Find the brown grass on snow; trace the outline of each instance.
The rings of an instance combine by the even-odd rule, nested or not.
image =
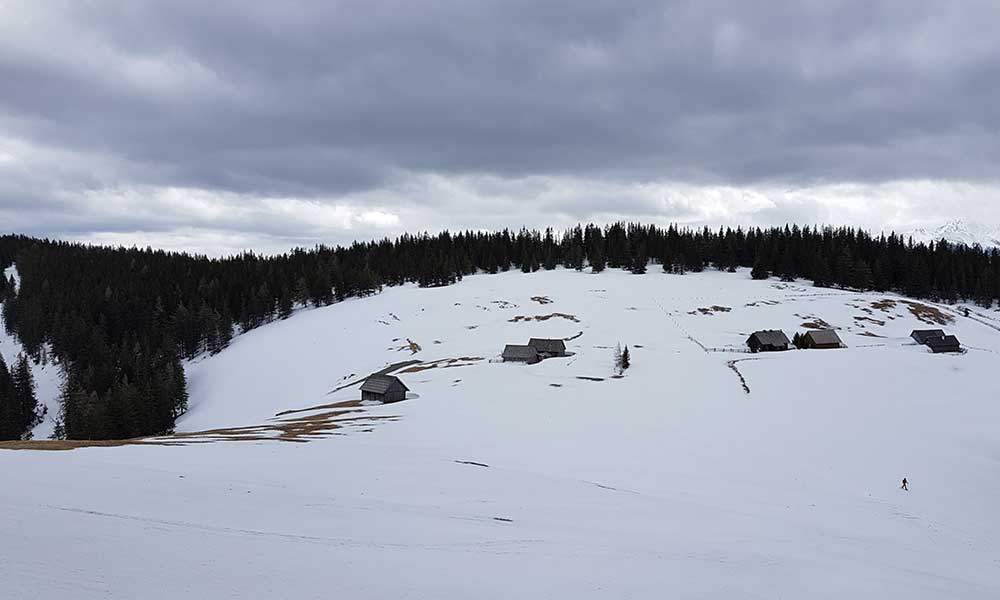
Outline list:
[[[935,325],[948,325],[954,321],[953,317],[940,311],[938,308],[921,303],[907,300],[901,302],[906,305],[909,311],[919,320],[925,323]]]
[[[810,321],[803,322],[801,326],[808,329],[833,329],[832,325],[820,318],[816,317],[812,317],[812,320]]]
[[[560,318],[576,322],[580,322],[578,318],[574,315],[556,312],[546,315],[524,316],[516,316],[508,321],[510,322],[545,321],[554,318]]]

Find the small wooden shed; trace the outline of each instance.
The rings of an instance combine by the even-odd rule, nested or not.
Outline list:
[[[566,349],[565,342],[561,339],[530,338],[528,345],[534,348],[541,358],[560,357],[566,356]]]
[[[923,330],[913,330],[910,337],[919,344],[925,345],[929,339],[939,337],[945,337],[945,331],[938,329],[927,329]]]
[[[521,345],[509,344],[505,346],[502,356],[503,362],[521,362],[529,364],[538,363],[541,359],[537,351],[533,346],[527,345]]]
[[[790,342],[786,335],[780,330],[762,330],[753,333],[747,340],[747,344],[751,352],[755,353],[760,352],[785,351],[789,349]]]
[[[933,353],[938,353],[961,352],[961,346],[959,341],[955,335],[945,335],[926,339],[926,344]]]
[[[845,346],[834,329],[822,329],[820,330],[812,330],[806,333],[803,337],[803,344],[804,348],[813,349],[833,349],[845,347]]]
[[[361,388],[362,396],[362,400],[371,401],[379,401],[385,403],[397,402],[405,399],[408,389],[397,376],[386,375],[372,375],[366,379]]]

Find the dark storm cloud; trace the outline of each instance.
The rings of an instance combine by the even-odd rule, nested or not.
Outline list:
[[[683,181],[712,185],[807,184],[924,179],[993,182],[1000,159],[1000,40],[994,31],[1000,9],[996,2],[943,3],[914,1],[744,2],[563,1],[441,2],[308,1],[271,3],[136,0],[131,2],[13,2],[0,8],[0,153],[5,139],[24,151],[1,165],[0,207],[31,199],[56,211],[73,193],[129,186],[194,188],[256,197],[351,198],[372,205],[372,191],[406,188],[406,179],[426,175],[512,179],[558,177],[613,182]],[[580,193],[543,197],[545,211],[582,217],[599,210],[607,195]],[[618,213],[642,215],[670,209],[670,204],[638,195],[619,201]],[[453,207],[447,198],[426,195],[413,200],[429,207]],[[65,220],[96,228],[101,217],[72,216]]]

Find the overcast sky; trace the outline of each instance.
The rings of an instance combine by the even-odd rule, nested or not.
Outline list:
[[[953,219],[1000,223],[1000,2],[985,1],[606,1],[299,1],[295,2],[0,0],[0,230],[99,242],[163,246],[218,254],[250,247],[266,251],[439,228],[562,227],[580,221],[636,220],[697,225],[828,223],[903,230]]]

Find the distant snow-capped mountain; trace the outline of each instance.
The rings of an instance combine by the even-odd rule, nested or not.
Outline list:
[[[1000,247],[1000,226],[991,226],[975,223],[969,223],[959,220],[955,220],[934,228],[917,228],[903,234],[904,238],[912,237],[915,242],[922,242],[926,243],[939,241],[943,239],[955,244],[965,244],[971,246],[977,244],[985,248]]]

